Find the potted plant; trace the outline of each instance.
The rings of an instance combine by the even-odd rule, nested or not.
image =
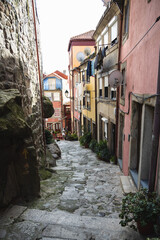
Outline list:
[[[160,199],[155,192],[150,193],[147,189],[141,189],[139,192],[127,194],[122,201],[122,207],[121,212],[119,216],[122,220],[120,222],[121,226],[126,227],[124,226],[128,226],[136,230],[138,229],[140,233],[144,235],[148,235],[154,232],[154,225],[156,225],[157,219],[157,218],[160,214]]]

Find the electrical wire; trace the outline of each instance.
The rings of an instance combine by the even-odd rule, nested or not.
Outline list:
[[[130,109],[130,95],[132,95],[138,99],[136,100],[141,99],[142,99],[144,104],[145,101],[147,100],[154,97],[159,96],[160,96],[160,94],[154,94],[150,96],[147,97],[139,96],[132,92],[129,92],[128,97],[128,111],[126,112],[119,108],[120,111],[125,114],[129,115]],[[141,103],[142,105],[142,102],[140,102]]]
[[[129,52],[120,62],[121,64],[133,51],[140,43],[146,36],[154,26],[160,19],[160,15],[159,18],[158,16],[156,20],[152,25],[143,36],[136,44]]]

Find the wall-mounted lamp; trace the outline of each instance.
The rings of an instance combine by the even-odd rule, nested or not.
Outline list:
[[[74,97],[69,97],[69,93],[67,89],[65,92],[65,95],[67,98],[74,99]]]

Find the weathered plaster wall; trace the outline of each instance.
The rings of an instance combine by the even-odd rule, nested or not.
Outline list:
[[[6,176],[0,176],[0,182],[3,183],[3,188],[0,192],[0,206],[7,204],[15,197],[18,195],[21,197],[28,198],[39,195],[39,185],[38,164],[44,151],[44,146],[42,130],[42,121],[41,108],[40,91],[37,59],[35,31],[33,17],[32,0],[14,0],[10,1],[4,0],[0,2],[0,89],[4,91],[7,89],[14,89],[18,90],[21,99],[18,103],[22,110],[24,115],[24,120],[29,129],[29,135],[23,136],[23,134],[18,136],[14,132],[7,136],[7,129],[4,136],[3,148],[0,149],[0,155],[3,156],[0,160],[1,164],[1,169],[5,169]],[[4,112],[1,112],[0,119],[3,117]],[[5,105],[3,109],[8,109]],[[38,28],[38,20],[37,22],[37,30]],[[7,161],[5,161],[6,155],[7,157]],[[0,127],[0,132],[3,130]],[[14,138],[14,133],[17,137]],[[9,109],[8,111],[13,111]]]
[[[127,58],[125,58],[130,51],[144,35],[152,25],[155,21],[158,16],[159,16],[160,2],[159,0],[151,1],[148,4],[148,1],[143,1],[135,0],[130,2],[129,33],[128,38],[125,43],[123,43],[121,50],[121,61],[124,62],[126,61],[126,84],[125,101],[125,105],[120,107],[123,111],[128,112],[128,95],[130,91],[136,94],[149,94],[151,95],[156,93],[158,70],[159,48],[160,30],[159,32],[160,25],[160,21],[156,23],[154,27],[151,30],[140,43]],[[129,152],[130,144],[126,136],[123,146],[123,171],[126,176],[128,174],[129,156]],[[131,119],[132,115],[130,111],[129,115],[125,115],[125,123],[124,132],[125,136],[130,135],[131,131]],[[130,101],[130,109],[132,108],[132,101]]]

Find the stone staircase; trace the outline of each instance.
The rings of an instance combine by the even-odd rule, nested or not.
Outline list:
[[[119,224],[120,219],[114,218],[96,217],[86,216],[82,216],[75,214],[70,213],[63,211],[57,210],[50,212],[44,210],[30,209],[20,206],[13,206],[5,211],[0,218],[0,239],[7,240],[65,240],[128,240],[138,240],[143,239],[138,233],[128,228],[122,228]]]

